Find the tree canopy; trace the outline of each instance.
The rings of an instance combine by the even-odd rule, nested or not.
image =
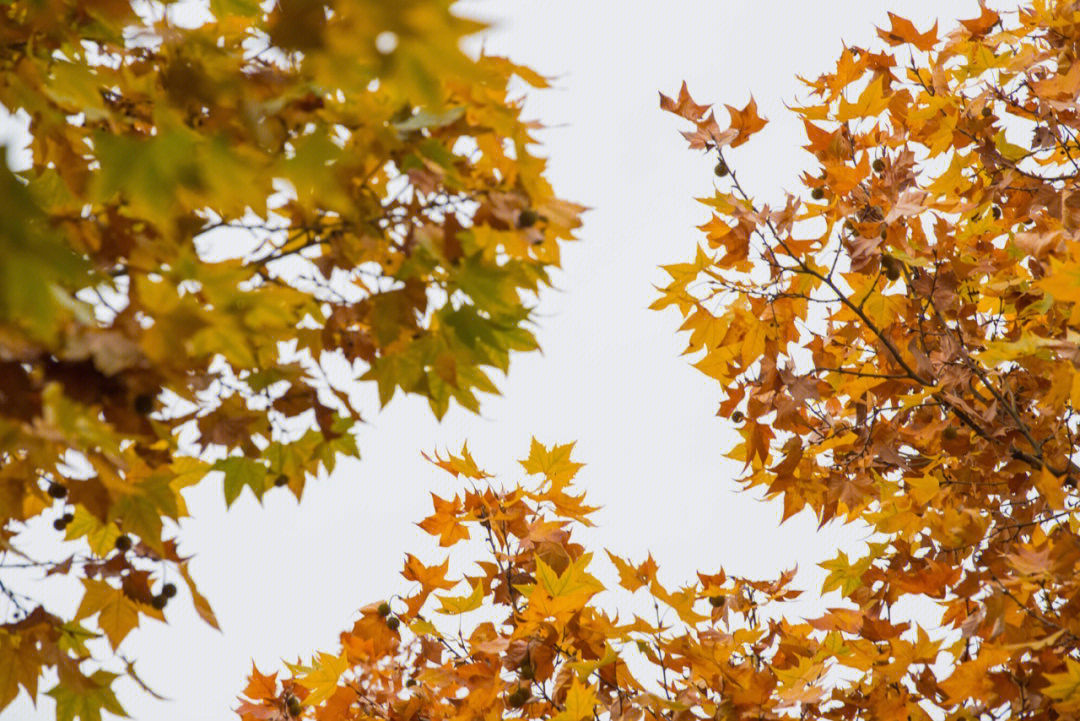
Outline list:
[[[114,651],[142,618],[158,618],[182,579],[201,617],[216,626],[210,604],[197,591],[178,550],[175,521],[187,515],[182,490],[208,477],[223,485],[226,504],[245,491],[301,494],[307,480],[333,469],[338,455],[359,455],[352,431],[361,416],[355,381],[374,381],[384,405],[398,390],[426,397],[439,417],[453,401],[475,412],[479,393],[496,393],[491,372],[507,370],[511,352],[536,349],[530,321],[535,297],[559,261],[559,242],[570,240],[582,208],[554,196],[533,143],[537,123],[523,121],[516,87],[546,85],[543,77],[506,59],[463,53],[462,40],[485,27],[450,12],[451,0],[337,0],[333,2],[218,0],[205,4],[93,0],[16,0],[0,5],[0,105],[29,124],[31,164],[23,170],[0,169],[0,591],[12,613],[0,621],[0,709],[23,689],[36,699],[40,675],[52,669],[58,718],[97,719],[102,709],[118,713],[110,667],[90,639],[101,634]],[[79,577],[85,593],[74,617],[63,617],[10,580],[18,569]],[[41,559],[25,542],[28,527],[50,521],[75,550],[71,556]]]
[[[1080,470],[1074,457],[1080,399],[1080,115],[1080,5],[1066,0],[1040,0],[1005,16],[985,7],[944,34],[892,14],[873,48],[845,47],[833,72],[804,79],[808,96],[791,110],[802,120],[813,165],[796,190],[766,202],[740,181],[735,152],[767,124],[754,102],[729,108],[727,128],[684,87],[659,105],[683,120],[690,149],[715,155],[715,183],[695,258],[671,266],[654,308],[677,310],[694,364],[717,383],[720,413],[742,437],[729,455],[744,465],[739,483],[821,523],[861,523],[870,539],[825,561],[822,587],[801,589],[792,570],[772,579],[732,577],[717,563],[681,587],[660,580],[658,562],[585,547],[580,536],[595,510],[577,488],[572,445],[531,444],[520,481],[496,482],[465,449],[430,459],[460,481],[462,493],[437,495],[421,527],[450,554],[433,562],[405,556],[406,591],[368,604],[337,645],[275,673],[254,667],[237,709],[242,721],[453,721],[481,718],[617,721],[1070,719],[1080,714]],[[90,552],[30,567],[83,576],[86,593],[73,620],[36,607],[0,626],[0,704],[55,668],[58,717],[88,719],[119,710],[108,671],[86,646],[96,627],[114,649],[143,616],[157,617],[175,591],[164,572],[190,578],[163,521],[184,514],[182,488],[215,471],[224,477],[226,500],[279,483],[300,494],[306,478],[355,448],[347,432],[359,411],[322,368],[332,355],[353,362],[354,378],[377,380],[384,403],[398,388],[428,396],[436,413],[492,387],[483,368],[504,368],[509,350],[531,348],[528,304],[577,223],[578,207],[553,198],[506,85],[513,74],[538,86],[543,79],[504,60],[461,55],[458,40],[477,26],[450,15],[446,3],[278,2],[269,13],[247,2],[211,3],[212,20],[182,26],[166,7],[104,2],[5,5],[3,104],[30,117],[34,168],[4,176],[3,261],[2,339],[4,551],[17,555],[21,522],[45,514]],[[827,609],[807,618],[791,611],[791,602],[810,595]],[[213,623],[208,603],[192,588],[195,605]],[[230,227],[251,237],[242,249]]]
[[[690,123],[689,146],[716,155],[717,188],[706,199],[705,242],[690,262],[672,265],[655,307],[678,309],[696,366],[719,384],[721,413],[742,435],[730,455],[745,466],[741,483],[783,503],[785,518],[807,511],[824,523],[861,523],[871,532],[864,549],[827,560],[821,589],[798,589],[792,572],[767,581],[731,577],[717,564],[677,590],[658,581],[658,562],[606,553],[622,591],[608,594],[595,569],[600,556],[572,537],[594,511],[571,485],[579,467],[567,447],[534,443],[522,469],[535,480],[497,484],[466,452],[432,460],[464,481],[464,494],[434,498],[434,512],[420,524],[461,562],[471,558],[470,538],[487,551],[462,577],[449,577],[449,561],[427,565],[408,555],[402,575],[412,584],[405,594],[365,607],[338,647],[291,666],[283,678],[254,669],[238,711],[244,721],[497,718],[686,721],[795,718],[864,721],[1075,718],[1080,708],[1080,605],[1076,568],[1080,555],[1076,453],[1080,276],[1076,182],[1079,177],[1080,10],[1074,2],[1037,2],[1005,18],[987,8],[943,35],[892,14],[876,48],[845,48],[834,71],[805,80],[810,99],[796,107],[817,167],[777,203],[760,202],[740,181],[731,151],[766,125],[755,104],[730,108],[727,128],[685,88],[659,104]],[[819,616],[800,618],[786,607],[808,592],[832,606]]]

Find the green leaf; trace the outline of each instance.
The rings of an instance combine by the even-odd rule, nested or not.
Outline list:
[[[244,487],[249,487],[260,501],[266,489],[266,482],[267,470],[265,465],[242,456],[231,456],[215,463],[211,470],[223,471],[224,475],[224,495],[227,506],[231,506],[242,491]]]
[[[88,689],[79,689],[58,685],[46,693],[56,700],[56,721],[72,721],[76,719],[83,721],[102,721],[102,709],[118,716],[126,718],[127,714],[116,698],[110,684],[118,675],[98,670],[89,678],[95,685]]]

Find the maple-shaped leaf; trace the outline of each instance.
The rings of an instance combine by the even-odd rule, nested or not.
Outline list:
[[[649,581],[632,564],[607,550],[608,557],[616,567],[618,572],[621,586],[632,592],[647,585]]]
[[[591,560],[591,554],[586,553],[569,564],[561,574],[557,573],[540,558],[536,558],[537,569],[536,574],[540,583],[553,598],[573,598],[577,597],[584,598],[604,590],[603,584],[590,574],[586,570]]]
[[[660,108],[696,123],[701,120],[710,109],[711,105],[701,105],[694,102],[689,94],[686,82],[684,80],[680,88],[677,101],[660,93]]]
[[[445,500],[432,493],[432,498],[435,512],[418,524],[423,530],[432,535],[437,535],[441,546],[450,546],[461,540],[470,538],[469,528],[463,524],[460,514],[462,510],[460,498],[455,497],[453,501]]]
[[[927,52],[932,51],[937,42],[937,23],[935,22],[932,28],[924,33],[919,33],[913,24],[908,20],[889,12],[888,15],[891,22],[890,30],[878,29],[878,35],[887,43],[892,46],[904,44],[910,44],[922,51]]]
[[[406,554],[406,560],[401,574],[408,580],[418,583],[426,590],[447,590],[452,588],[456,585],[456,581],[449,581],[446,577],[449,567],[449,557],[444,559],[443,563],[437,566],[425,566],[414,554]]]
[[[751,136],[764,128],[768,121],[758,115],[756,101],[752,96],[748,103],[741,110],[729,105],[725,106],[729,112],[731,129],[737,132],[731,143],[731,147],[737,147],[748,141]]]
[[[995,11],[986,6],[985,0],[979,0],[980,14],[977,18],[959,20],[960,24],[967,29],[972,36],[978,37],[984,35],[1000,21],[1000,15]]]
[[[127,714],[116,698],[110,684],[118,675],[99,670],[88,678],[92,683],[91,688],[77,688],[60,684],[45,693],[56,700],[56,721],[73,721],[78,718],[82,721],[102,721],[102,710],[117,716],[126,718]]]
[[[268,675],[262,674],[253,662],[251,672],[249,676],[249,681],[243,692],[246,697],[253,700],[274,699],[278,697],[277,686],[276,673]]]
[[[446,459],[442,459],[436,451],[434,458],[421,454],[425,459],[450,473],[455,477],[462,475],[468,478],[479,480],[491,477],[489,474],[478,468],[465,443],[459,456],[448,453]]]
[[[580,721],[593,716],[598,702],[595,688],[591,685],[587,686],[583,684],[575,677],[572,681],[564,699],[562,711],[553,717],[552,721]]]
[[[1045,677],[1050,684],[1043,689],[1042,693],[1054,700],[1053,707],[1059,711],[1065,713],[1080,711],[1080,662],[1067,657],[1065,661],[1066,670],[1060,673],[1048,673]]]
[[[138,627],[140,614],[154,613],[161,619],[160,612],[153,612],[150,608],[141,606],[132,601],[121,588],[115,588],[105,581],[83,579],[84,595],[75,616],[75,621],[97,615],[97,624],[108,639],[113,649],[117,648],[130,631]]]
[[[874,117],[880,114],[889,105],[890,97],[886,93],[886,82],[884,77],[869,81],[855,102],[849,102],[845,99],[841,99],[835,119],[842,122],[863,117]],[[830,187],[834,186],[830,182]]]
[[[484,596],[482,583],[476,582],[468,595],[455,597],[449,596],[435,596],[440,604],[439,613],[451,615],[460,615],[478,609],[482,605]]]
[[[296,675],[295,680],[309,692],[302,702],[309,706],[316,706],[329,699],[338,690],[338,682],[350,665],[345,652],[336,655],[325,653],[319,653],[312,661],[311,666],[289,665],[290,670]]]
[[[544,475],[556,487],[562,487],[571,481],[584,464],[572,461],[571,456],[575,443],[557,445],[547,448],[533,438],[530,447],[529,457],[519,463],[528,474]]]

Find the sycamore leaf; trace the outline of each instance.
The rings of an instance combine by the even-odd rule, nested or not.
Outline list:
[[[224,475],[224,494],[227,507],[231,506],[244,488],[250,488],[257,498],[261,500],[266,488],[267,469],[265,465],[242,456],[231,456],[217,462],[212,466],[212,470],[222,471]]]
[[[460,615],[478,609],[482,605],[484,596],[482,585],[478,581],[468,595],[455,597],[451,596],[436,596],[441,606],[437,612],[450,615]]]
[[[557,573],[538,556],[535,560],[537,568],[536,574],[540,583],[553,598],[566,597],[570,598],[587,597],[604,590],[602,583],[586,571],[592,556],[589,552],[571,562],[561,574]]]
[[[106,582],[88,579],[83,579],[84,593],[81,603],[74,617],[76,621],[98,614],[97,623],[108,639],[113,649],[117,648],[130,631],[138,626],[140,613],[145,614],[154,613],[150,608],[140,606],[126,596],[121,588],[115,588]]]
[[[555,716],[552,721],[580,721],[593,716],[597,701],[596,690],[592,685],[587,686],[583,684],[575,677],[572,681],[563,704],[563,710]]]
[[[60,684],[46,693],[56,700],[56,721],[73,721],[77,718],[81,721],[101,721],[103,709],[116,716],[127,718],[127,714],[116,698],[110,684],[118,675],[98,670],[90,678],[94,685],[89,689],[80,689]]]
[[[888,15],[891,22],[890,30],[878,29],[878,35],[891,46],[895,46],[907,43],[924,52],[931,51],[937,42],[937,22],[926,33],[920,33],[910,21],[889,12]]]
[[[693,101],[688,91],[687,84],[683,81],[678,95],[678,99],[674,100],[660,93],[660,105],[661,109],[678,115],[693,122],[700,120],[709,109],[711,105],[699,105]]]
[[[337,691],[339,679],[349,666],[346,654],[343,652],[337,656],[325,653],[319,653],[317,658],[312,659],[312,667],[289,666],[295,672],[300,670],[303,674],[297,677],[296,681],[309,691],[303,701],[305,705],[316,706],[329,699]]]
[[[1045,695],[1054,700],[1054,707],[1060,711],[1067,712],[1080,710],[1080,662],[1068,657],[1064,659],[1067,670],[1060,673],[1052,673],[1046,674],[1046,680],[1050,683],[1042,690]]]
[[[748,141],[751,136],[764,128],[768,121],[758,115],[756,102],[752,96],[748,103],[741,110],[729,105],[726,106],[731,120],[731,129],[737,132],[731,143],[731,147],[736,147]]]
[[[530,447],[529,457],[519,463],[527,473],[532,474],[543,475],[557,487],[563,486],[570,482],[584,464],[575,462],[570,459],[575,443],[553,446],[549,449],[533,438]]]

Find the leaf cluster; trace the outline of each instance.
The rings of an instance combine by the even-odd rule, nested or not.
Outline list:
[[[544,161],[533,154],[536,124],[523,121],[512,77],[542,88],[545,79],[500,57],[470,57],[461,51],[462,38],[485,27],[450,13],[450,0],[214,1],[201,8],[165,2],[17,0],[0,5],[0,105],[29,123],[31,163],[25,170],[0,169],[0,591],[12,615],[0,619],[0,709],[23,689],[36,698],[38,677],[49,668],[59,673],[59,717],[96,718],[101,708],[117,711],[101,643],[84,644],[92,618],[113,651],[144,617],[158,618],[182,578],[201,617],[215,626],[213,612],[194,586],[174,536],[175,523],[187,514],[182,491],[206,477],[222,482],[228,505],[247,489],[257,497],[279,486],[300,497],[307,480],[333,469],[339,455],[359,455],[352,431],[361,418],[354,381],[375,382],[384,405],[400,390],[425,397],[440,417],[453,401],[475,412],[479,393],[497,393],[491,373],[507,369],[511,352],[532,350],[531,306],[579,222],[580,207],[557,198],[544,178]],[[78,578],[86,594],[74,619],[48,613],[21,574],[42,572]],[[45,559],[26,546],[24,533],[39,517],[51,522],[78,553]]]

